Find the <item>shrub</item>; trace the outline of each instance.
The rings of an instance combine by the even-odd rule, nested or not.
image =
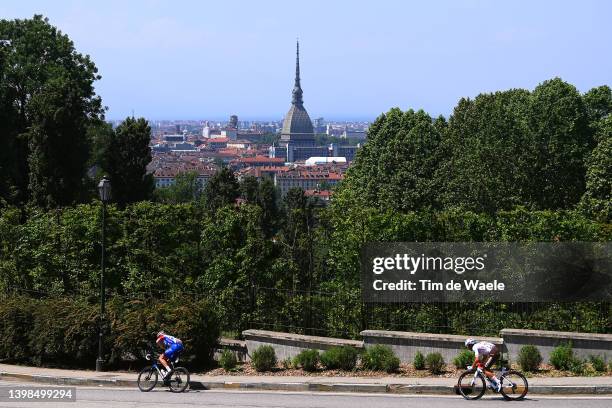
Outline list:
[[[606,364],[602,357],[598,356],[590,355],[589,360],[593,368],[596,372],[605,372],[606,370]]]
[[[343,346],[341,347],[333,347],[323,352],[320,358],[321,364],[327,369],[340,369],[348,371],[354,370],[357,363],[358,353],[355,348],[348,346]]]
[[[554,348],[551,352],[550,357],[550,362],[552,366],[556,369],[561,370],[569,370],[572,363],[574,359],[573,352],[572,348],[570,344],[563,344]]]
[[[381,371],[392,372],[396,371],[399,368],[400,362],[399,358],[395,355],[390,347],[385,345],[375,345],[371,347],[368,347],[362,356],[362,365],[364,369]]]
[[[38,301],[20,296],[16,296],[4,299],[0,303],[0,359],[17,360],[28,360],[31,355],[28,342],[30,327],[31,329],[32,314],[38,304]]]
[[[277,362],[275,352],[273,347],[268,345],[263,345],[253,351],[251,358],[252,365],[254,366],[255,370],[259,372],[270,371],[275,367]]]
[[[419,351],[417,351],[414,358],[413,362],[414,368],[418,370],[422,370],[425,369],[425,360],[423,354]]]
[[[229,350],[225,349],[222,353],[219,360],[219,363],[222,368],[227,371],[230,371],[235,369],[237,365],[237,360],[235,354]]]
[[[46,363],[63,363],[67,361],[74,362],[80,365],[94,360],[97,354],[98,332],[98,306],[79,299],[74,299],[67,298],[49,299],[42,301],[34,311],[29,334],[29,344],[33,362],[37,365],[42,365]]]
[[[319,354],[318,350],[303,350],[294,358],[293,363],[295,367],[300,367],[307,371],[311,372],[316,371],[318,365],[319,359]]]
[[[466,349],[463,349],[453,360],[453,364],[454,364],[456,368],[461,369],[461,368],[465,369],[467,366],[472,365],[475,359],[474,352]]]
[[[532,345],[526,345],[521,348],[518,355],[518,362],[520,366],[523,371],[532,372],[537,371],[539,367],[542,362],[542,357],[537,347]]]
[[[570,360],[569,367],[568,366],[569,371],[576,375],[581,375],[586,373],[586,368],[584,363],[585,362],[575,357]]]
[[[444,367],[445,363],[443,358],[441,354],[436,352],[437,353],[432,353],[428,354],[425,358],[425,363],[429,371],[433,374],[439,374],[443,372]]]
[[[281,364],[284,369],[290,369],[293,367],[291,358],[287,358],[283,360],[282,360]]]
[[[168,333],[181,339],[185,347],[183,354],[183,359],[195,358],[193,363],[202,364],[208,364],[212,362],[214,350],[220,333],[219,319],[214,307],[206,300],[194,301],[190,299],[170,299],[164,301],[154,300],[125,302],[115,301],[109,305],[108,319],[111,325],[111,332],[116,336],[113,346],[113,353],[116,357],[126,353],[130,353],[137,356],[145,349],[149,348],[151,341],[159,330],[163,330]]]

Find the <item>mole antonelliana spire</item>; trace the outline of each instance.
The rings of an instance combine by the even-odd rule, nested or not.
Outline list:
[[[292,105],[298,105],[303,106],[303,98],[302,100],[303,93],[300,82],[300,77],[299,54],[299,41],[297,41],[296,46],[296,67],[295,80],[294,87],[292,93]]]
[[[284,119],[281,134],[281,145],[286,147],[289,143],[292,147],[299,147],[314,146],[314,132],[312,123],[308,114],[303,105],[303,93],[301,85],[299,58],[299,40],[296,44],[296,65],[294,85],[292,92],[292,103],[290,108]],[[289,154],[288,157],[291,158],[293,154]]]

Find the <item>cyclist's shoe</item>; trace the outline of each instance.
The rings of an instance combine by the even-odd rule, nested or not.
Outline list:
[[[501,383],[501,381],[497,380],[498,381],[492,380],[489,381],[490,385],[490,389],[496,392],[500,392],[501,388],[502,388]]]

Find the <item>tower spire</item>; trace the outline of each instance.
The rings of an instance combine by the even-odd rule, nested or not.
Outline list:
[[[296,42],[296,67],[294,87],[292,93],[292,105],[303,106],[303,100],[302,98],[303,92],[301,88],[300,79],[299,55],[299,38]]]

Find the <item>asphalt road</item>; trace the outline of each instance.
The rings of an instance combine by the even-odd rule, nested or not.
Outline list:
[[[198,407],[225,408],[223,407],[250,408],[268,407],[275,408],[402,408],[411,407],[426,408],[457,407],[508,407],[508,402],[493,396],[477,401],[467,401],[458,396],[405,396],[362,394],[302,393],[248,391],[191,391],[181,394],[174,394],[160,388],[148,393],[143,393],[136,389],[122,388],[107,388],[77,387],[76,402],[0,402],[0,408],[25,407],[38,407],[53,408],[57,407],[90,408],[119,408]],[[567,407],[612,407],[612,397],[541,397],[535,396],[522,402],[512,402],[513,406],[562,408]],[[42,386],[42,384],[29,384],[10,381],[0,381],[0,387]]]

